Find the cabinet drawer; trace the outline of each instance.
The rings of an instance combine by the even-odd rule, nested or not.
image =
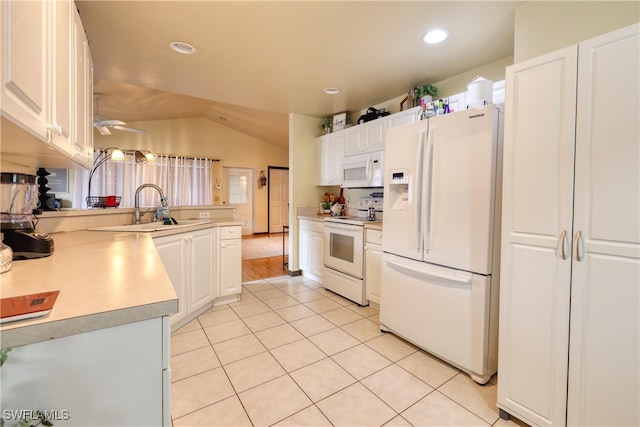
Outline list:
[[[324,222],[322,221],[302,220],[301,219],[299,223],[300,229],[301,229],[313,231],[321,233],[325,232],[324,231]]]
[[[382,230],[372,229],[366,229],[366,234],[365,239],[366,237],[366,242],[371,243],[383,244],[382,243]]]
[[[225,227],[220,227],[220,239],[223,240],[233,239],[237,239],[242,237],[242,227],[240,226],[223,226]]]

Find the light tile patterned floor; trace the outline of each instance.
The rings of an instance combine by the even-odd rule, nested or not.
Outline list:
[[[362,307],[326,290],[318,283],[303,277],[282,276],[245,283],[241,302],[213,308],[173,334],[171,345],[172,391],[172,415],[174,426],[404,426],[451,425],[458,426],[517,425],[500,419],[496,405],[496,377],[484,386],[477,385],[465,374],[393,335],[380,332],[377,309]]]

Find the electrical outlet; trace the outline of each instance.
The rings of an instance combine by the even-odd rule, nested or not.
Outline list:
[[[208,212],[199,212],[199,218],[203,219],[206,218],[210,218],[210,213]]]

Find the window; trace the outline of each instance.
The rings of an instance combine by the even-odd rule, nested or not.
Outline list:
[[[228,178],[229,182],[229,203],[234,204],[242,204],[247,203],[247,177],[244,175],[232,175],[230,174]]]
[[[113,162],[109,160],[97,168],[94,173],[91,184],[91,196],[106,196],[113,195],[121,197],[120,207],[133,207],[135,191],[142,184],[149,183],[158,185],[163,191],[171,206],[208,205],[213,204],[212,172],[213,159],[157,155],[155,163],[136,164],[133,154],[126,154],[124,162]],[[88,183],[89,171],[75,174],[73,206],[79,209],[87,207],[85,198],[88,194]],[[155,206],[159,201],[159,193],[152,189],[143,189],[140,194],[140,206]],[[100,151],[96,150],[94,155],[98,155]]]

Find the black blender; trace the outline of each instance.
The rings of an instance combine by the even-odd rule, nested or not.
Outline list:
[[[36,230],[33,221],[33,212],[38,204],[37,176],[25,174],[1,172],[0,177],[0,227],[3,234],[3,242],[13,250],[13,260],[39,258],[51,255],[54,250],[54,242],[49,236]]]

